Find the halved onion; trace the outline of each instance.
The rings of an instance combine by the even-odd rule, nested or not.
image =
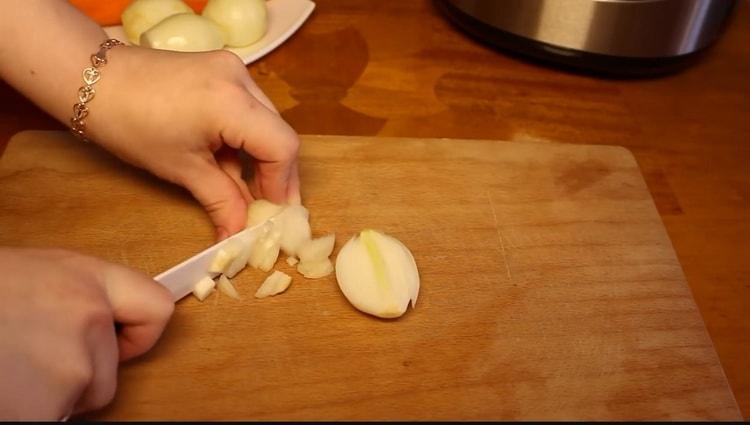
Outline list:
[[[411,252],[397,239],[377,231],[368,229],[361,232],[346,243],[337,256],[336,267],[336,274],[338,285],[349,302],[356,308],[366,313],[383,318],[395,318],[404,314],[410,302],[414,306],[417,300],[420,282],[417,267]]]
[[[197,52],[223,49],[224,43],[222,34],[213,22],[201,16],[190,13],[182,13],[169,16],[151,28],[141,34],[140,41],[141,46],[157,49],[187,52]]]
[[[124,31],[128,40],[135,45],[139,45],[141,34],[148,30],[164,19],[175,14],[185,13],[194,14],[194,10],[181,0],[135,0],[127,6],[121,15],[121,19]]]

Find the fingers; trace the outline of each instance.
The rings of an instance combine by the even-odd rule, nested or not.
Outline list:
[[[287,189],[285,197],[286,201],[285,202],[292,205],[297,205],[301,204],[300,185],[298,171],[298,162],[296,159],[292,165],[287,184]],[[264,193],[269,191],[260,186],[264,185],[265,179],[261,177],[268,172],[264,168],[264,164],[260,164],[256,166],[255,176],[262,176],[258,178],[254,178],[250,188],[254,199],[265,198]]]
[[[182,183],[186,187],[207,211],[216,228],[217,239],[221,240],[245,228],[247,217],[247,200],[250,195],[243,181],[240,185],[237,180],[241,181],[241,175],[236,175],[234,178],[220,167],[218,163],[207,160],[192,168],[192,174]],[[231,160],[225,158],[222,163],[224,167],[228,167],[231,173],[242,172],[238,169],[238,164]],[[245,186],[245,193],[243,193],[241,186]]]
[[[249,204],[253,199],[246,183],[242,176],[243,166],[241,159],[237,151],[226,146],[223,146],[215,155],[219,167],[236,183],[246,203]]]
[[[276,203],[282,203],[297,204],[301,203],[299,192],[299,179],[297,171],[297,162],[295,159],[290,166],[281,163],[259,162],[255,163],[255,170],[252,185],[254,198],[264,198]],[[288,166],[288,171],[282,168]]]
[[[83,309],[70,314],[80,313],[82,323],[85,328],[83,346],[87,348],[87,353],[82,355],[89,359],[81,364],[91,365],[80,370],[76,378],[87,383],[74,407],[73,413],[99,409],[110,403],[116,393],[117,381],[118,360],[127,360],[144,353],[152,348],[161,335],[174,309],[172,297],[168,290],[141,272],[121,265],[110,263],[91,256],[70,256],[69,264],[75,270],[93,277],[101,289],[101,302],[97,303],[88,302]],[[120,326],[120,333],[116,333],[115,322]]]
[[[172,297],[169,291],[146,275],[140,272],[124,266],[103,262],[101,274],[106,292],[111,304],[114,320],[122,327],[117,337],[117,344],[119,348],[119,360],[124,361],[140,355],[151,349],[161,335],[174,309]]]
[[[107,314],[102,320],[92,323],[90,331],[87,335],[88,340],[87,345],[90,350],[90,356],[93,369],[91,378],[87,387],[77,402],[74,408],[74,413],[99,409],[110,403],[115,395],[117,384],[118,356],[118,344],[111,315]]]
[[[291,171],[288,186],[287,193],[287,197],[288,203],[293,205],[297,205],[301,204],[300,186],[300,182],[298,170],[298,160],[295,160]]]
[[[299,196],[299,183],[296,164],[299,142],[297,134],[278,114],[264,106],[260,100],[248,96],[247,101],[237,107],[232,109],[232,113],[224,117],[226,124],[221,131],[221,136],[226,144],[236,149],[242,149],[255,159],[254,187],[259,193],[252,194],[276,203],[286,203]]]

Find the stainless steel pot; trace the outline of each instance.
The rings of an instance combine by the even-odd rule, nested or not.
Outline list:
[[[736,4],[736,0],[435,0],[439,7],[460,27],[483,40],[508,50],[546,60],[583,69],[602,71],[614,74],[651,74],[670,71],[688,64],[695,55],[709,46],[719,37]]]

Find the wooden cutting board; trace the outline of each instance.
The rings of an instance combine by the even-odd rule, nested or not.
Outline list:
[[[181,300],[167,330],[153,352],[121,367],[119,390],[114,404],[91,417],[97,419],[634,419],[737,419],[741,417],[670,242],[632,155],[621,147],[474,141],[305,136],[301,159],[303,195],[315,234],[337,232],[336,252],[351,235],[366,227],[378,228],[401,239],[414,253],[423,285],[417,307],[398,320],[379,320],[354,310],[339,291],[334,277],[307,281],[280,260],[278,268],[295,276],[291,288],[280,296],[256,301],[252,295],[265,275],[247,268],[236,279],[242,301],[215,294],[203,304],[191,297]],[[185,192],[129,167],[96,148],[55,132],[26,132],[14,137],[0,163],[0,245],[67,247],[133,266],[155,275],[212,244],[213,230],[204,212]]]

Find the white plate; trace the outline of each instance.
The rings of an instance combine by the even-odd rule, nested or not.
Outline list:
[[[252,63],[277,47],[289,38],[307,19],[315,8],[315,3],[310,0],[267,0],[268,28],[266,34],[257,42],[247,46],[238,48],[232,48],[226,47],[225,49],[233,52],[239,56],[246,65]],[[109,37],[116,38],[129,44],[123,30],[122,26],[111,26],[103,28]]]

